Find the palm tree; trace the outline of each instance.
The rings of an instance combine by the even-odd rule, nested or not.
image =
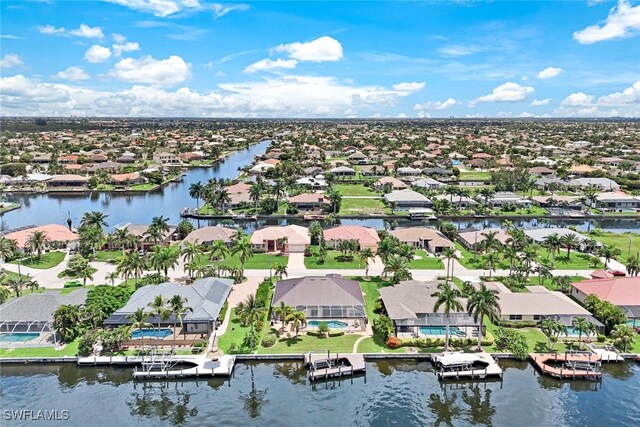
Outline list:
[[[601,248],[600,252],[600,256],[604,258],[605,258],[605,263],[604,268],[606,271],[609,261],[610,261],[621,255],[621,250],[618,248],[606,245]]]
[[[388,236],[383,239],[379,244],[376,254],[380,257],[383,263],[386,263],[387,259],[393,252],[395,248],[396,244],[393,238]]]
[[[252,247],[250,239],[248,236],[244,235],[235,241],[231,250],[232,255],[238,254],[238,258],[240,262],[240,270],[239,279],[241,280],[244,275],[244,267],[246,263],[253,255]]]
[[[197,183],[192,183],[189,188],[189,196],[195,199],[196,201],[196,209],[199,209],[199,201],[202,197],[204,192],[204,187],[202,183],[200,182],[195,182]]]
[[[279,210],[279,207],[280,199],[286,194],[283,182],[279,179],[274,181],[275,182],[271,189],[272,193],[276,198],[276,210]]]
[[[560,241],[565,248],[567,249],[567,258],[570,259],[570,255],[571,249],[577,247],[579,244],[579,239],[576,235],[572,233],[568,233],[560,237]]]
[[[81,227],[93,228],[102,232],[104,227],[108,226],[106,220],[109,216],[102,212],[94,211],[92,212],[88,212],[84,214],[81,220]]]
[[[459,312],[463,310],[463,307],[459,300],[462,296],[461,292],[455,285],[453,286],[447,282],[438,284],[438,290],[430,296],[436,298],[433,310],[437,313],[442,306],[444,309],[446,327],[445,332],[445,351],[449,350],[449,337],[450,315],[451,311],[455,311]]]
[[[539,324],[540,329],[547,337],[547,346],[550,351],[553,351],[555,344],[552,344],[552,338],[556,338],[556,342],[561,333],[567,335],[567,329],[565,325],[560,322],[556,319],[551,317],[545,317]]]
[[[288,323],[289,321],[293,322],[293,326],[296,332],[296,337],[297,337],[299,333],[299,329],[307,324],[306,317],[305,313],[302,311],[293,311],[293,312],[287,315],[286,320]]]
[[[556,254],[559,250],[562,245],[562,243],[557,233],[552,233],[544,238],[544,245],[548,248],[552,258],[552,263],[551,267],[555,269],[555,258]]]
[[[149,263],[156,271],[164,273],[164,277],[167,278],[169,269],[174,269],[178,263],[179,251],[174,248],[170,247],[164,247],[156,245],[152,249],[152,253],[149,258]]]
[[[130,331],[136,329],[140,331],[142,347],[144,347],[144,334],[143,330],[146,328],[152,328],[153,325],[147,321],[149,316],[149,314],[145,312],[143,308],[139,308],[134,312],[127,317],[131,322]]]
[[[29,248],[30,252],[37,252],[37,259],[40,260],[42,252],[44,251],[49,242],[49,240],[46,235],[45,231],[36,230],[29,235],[26,241],[25,246]]]
[[[278,277],[280,280],[284,276],[288,276],[287,269],[287,265],[276,262],[272,267],[274,271],[274,275]]]
[[[129,233],[128,227],[125,227],[116,229],[110,236],[114,244],[120,246],[123,254],[125,253],[125,249],[128,244],[132,241],[131,237],[131,233]]]
[[[93,280],[93,273],[95,272],[94,268],[90,266],[89,262],[84,262],[76,272],[77,277],[82,279],[83,281],[83,287],[86,287],[86,283],[87,279],[92,280]]]
[[[583,317],[575,317],[572,321],[572,325],[575,331],[577,331],[579,335],[578,339],[578,343],[582,342],[581,341],[581,338],[583,333],[588,333],[591,327],[590,322],[588,321]]]
[[[171,314],[170,310],[167,308],[167,304],[168,300],[162,297],[162,295],[156,295],[154,299],[148,304],[148,307],[151,308],[153,314],[157,316],[157,329],[160,330],[160,325],[162,320],[167,320]]]
[[[193,312],[192,308],[185,305],[188,301],[187,298],[181,296],[176,294],[168,301],[170,311],[174,316],[174,346],[175,348],[176,336],[176,321],[177,319],[180,323],[181,328],[183,328],[183,317],[186,312]],[[185,334],[186,337],[186,331]]]
[[[503,253],[503,257],[509,261],[509,275],[511,275],[513,271],[514,267],[515,260],[518,259],[518,250],[512,245],[508,245],[504,248]]]
[[[369,270],[369,260],[373,260],[375,257],[371,248],[364,248],[360,250],[359,254],[360,260],[364,262],[365,264],[365,278],[368,278]]]
[[[626,353],[629,346],[634,344],[637,335],[633,329],[629,326],[625,324],[619,324],[614,326],[611,335],[615,340],[614,342],[618,347],[622,347],[623,352]]]
[[[113,287],[115,285],[115,281],[119,278],[119,274],[116,269],[116,271],[111,272],[109,273],[105,276],[106,280],[110,282]]]
[[[23,288],[26,287],[29,281],[29,276],[19,274],[14,276],[9,277],[7,281],[8,286],[15,292],[17,297],[20,297]]]
[[[77,335],[81,321],[81,313],[80,306],[67,304],[69,305],[61,305],[53,312],[53,326],[64,342],[71,342]]]
[[[249,195],[250,201],[251,199],[254,203],[254,208],[256,208],[257,209],[263,189],[262,183],[258,182],[255,182],[250,188]]]
[[[484,268],[488,269],[489,271],[489,278],[491,278],[493,270],[494,272],[495,270],[495,264],[499,261],[499,257],[496,253],[490,252],[485,257]]]
[[[403,280],[410,280],[412,276],[409,268],[407,259],[398,254],[394,254],[389,256],[385,264],[383,272],[383,276],[387,277],[391,273],[393,274],[392,278],[394,283],[398,283]]]
[[[157,216],[153,217],[150,225],[149,228],[153,228],[158,230],[162,233],[163,237],[169,230],[170,232],[170,228],[168,224],[169,220],[169,218],[167,218],[162,215],[159,216]]]
[[[285,304],[282,300],[280,306],[273,308],[274,314],[275,314],[281,319],[282,323],[282,327],[284,330],[285,326],[285,323],[286,317],[294,311],[294,308]]]
[[[485,232],[481,233],[481,235],[485,237],[484,241],[482,243],[483,248],[485,252],[489,252],[491,249],[495,249],[499,248],[500,244],[496,237],[498,232],[496,231],[490,231],[485,233]]]
[[[0,236],[0,270],[5,260],[11,259],[15,255],[17,247],[17,244],[15,240],[9,239],[3,236]]]
[[[198,258],[203,254],[202,246],[197,240],[194,242],[185,242],[185,243],[181,250],[181,254],[185,263],[188,263]]]
[[[625,266],[627,270],[627,273],[631,276],[637,276],[640,272],[640,258],[637,254],[635,257],[628,257],[627,262]]]
[[[250,345],[252,351],[254,347],[254,329],[256,324],[262,321],[266,308],[260,305],[253,294],[250,294],[244,301],[239,303],[236,308],[236,312],[242,321],[242,324],[250,326]]]
[[[445,247],[442,253],[442,257],[447,260],[446,271],[446,280],[448,280],[450,276],[453,278],[453,271],[454,267],[453,260],[458,260],[459,258],[457,255],[455,248],[449,247]]]
[[[141,256],[138,252],[132,252],[130,253],[125,253],[120,259],[116,271],[121,275],[127,280],[132,276],[134,277],[134,281],[135,287],[137,290],[138,280],[143,273],[146,267],[146,262],[145,258]]]
[[[467,306],[468,313],[473,316],[475,321],[478,322],[478,351],[482,351],[482,333],[484,316],[487,316],[492,322],[500,315],[499,294],[498,290],[488,289],[485,284],[482,284],[480,288],[477,290],[472,291],[468,297]]]

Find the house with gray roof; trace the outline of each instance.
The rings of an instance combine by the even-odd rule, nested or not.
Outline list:
[[[607,178],[587,177],[577,178],[569,181],[568,186],[580,188],[589,188],[589,187],[603,191],[616,191],[620,189],[620,185],[612,179]]]
[[[410,189],[403,190],[395,190],[383,196],[387,203],[395,203],[398,210],[407,210],[413,208],[423,208],[432,206],[431,200],[422,194]]]
[[[338,275],[331,274],[324,276],[311,276],[282,280],[276,283],[274,294],[272,300],[272,307],[277,307],[283,303],[305,313],[307,321],[327,321],[334,320],[352,323],[356,320],[361,328],[366,325],[366,315],[364,297],[361,290],[360,285],[357,281],[345,279]]]
[[[190,286],[186,286],[168,282],[157,285],[148,285],[137,290],[130,298],[126,305],[115,312],[105,320],[104,325],[114,327],[131,324],[130,316],[138,309],[142,309],[149,313],[149,305],[158,295],[169,300],[177,294],[186,299],[185,306],[191,308],[182,315],[182,320],[186,333],[210,333],[217,328],[217,319],[223,307],[232,288],[233,280],[214,277],[208,277],[197,280]],[[157,315],[150,315],[147,321],[155,325],[173,326],[174,323],[180,323],[173,314],[167,318],[159,320]]]
[[[411,183],[412,186],[429,189],[432,190],[436,190],[440,189],[445,186],[447,185],[443,183],[432,178],[428,177],[429,178],[425,178],[417,180]]]

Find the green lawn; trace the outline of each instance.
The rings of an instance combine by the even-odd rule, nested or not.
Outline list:
[[[474,254],[466,249],[460,244],[457,242],[455,242],[455,246],[457,250],[461,253],[462,257],[459,261],[460,264],[467,268],[472,269],[485,269],[485,257],[481,254],[476,255],[474,262]],[[495,263],[494,268],[497,269],[508,269],[509,265],[508,261],[500,259]],[[455,275],[455,269],[454,272]]]
[[[298,354],[313,351],[328,351],[342,353],[351,353],[353,349],[354,344],[361,335],[349,334],[344,336],[321,338],[315,336],[301,335],[297,337],[285,338],[278,340],[275,345],[269,348],[259,347],[258,354]]]
[[[377,196],[377,194],[370,188],[362,184],[336,184],[332,187],[342,196]]]
[[[122,250],[105,250],[103,251],[97,251],[95,254],[95,261],[106,262],[117,262],[122,256]]]
[[[517,330],[523,333],[527,342],[529,352],[548,352],[547,339],[540,329],[536,328],[521,328]],[[495,335],[497,327],[486,315],[483,321],[487,328],[487,331]],[[554,345],[554,351],[559,352],[564,352],[566,348],[565,344],[560,341]],[[501,352],[505,350],[496,349],[495,345],[485,347],[486,352]]]
[[[7,349],[0,349],[0,357],[51,357],[72,356],[76,356],[78,351],[79,338],[65,346],[62,350],[56,350],[52,347],[32,348],[19,348],[11,350]]]
[[[276,262],[282,265],[287,265],[288,261],[288,256],[275,254],[255,253],[245,264],[244,269],[263,269],[267,270]],[[206,265],[224,265],[238,267],[241,265],[238,255],[239,254],[227,256],[224,260],[218,261],[213,261],[204,256],[198,258],[196,262],[201,266]]]
[[[460,172],[458,179],[462,181],[487,181],[491,179],[491,176],[489,172],[473,171]]]
[[[224,335],[219,338],[218,347],[226,353],[230,353],[231,344],[235,344],[238,349],[241,346],[247,333],[249,332],[250,328],[241,325],[240,320],[236,317],[235,308],[231,308],[230,318],[230,322]]]
[[[336,260],[336,257],[340,256],[341,252],[334,250],[327,250],[327,255],[323,264],[318,263],[318,247],[312,247],[312,256],[304,258],[305,267],[309,269],[354,269],[365,268],[365,264],[359,258],[356,253],[353,261],[345,262],[340,262]]]
[[[615,233],[599,231],[593,231],[589,233],[585,233],[587,236],[608,246],[619,248],[622,253],[618,260],[624,263],[630,255],[634,256],[640,252],[640,233],[634,233],[630,232],[622,233]]]
[[[40,260],[37,256],[22,258],[19,263],[23,266],[32,268],[37,269],[48,269],[56,266],[62,262],[66,254],[65,252],[57,251],[53,251],[49,252],[42,253]],[[18,260],[13,260],[9,262],[12,264],[18,264]]]
[[[77,279],[77,276],[74,274],[70,275],[64,274],[67,272],[64,270],[58,274],[58,277],[61,278]],[[92,267],[90,268],[91,274],[92,274],[96,272],[97,270],[98,269]]]
[[[385,206],[381,199],[353,199],[343,198],[340,207],[339,215],[364,215],[374,213],[381,214],[385,212]]]
[[[155,189],[159,187],[157,184],[147,183],[143,184],[136,184],[129,187],[130,191],[149,191]]]
[[[380,296],[379,290],[380,288],[393,285],[392,283],[384,280],[379,276],[366,278],[357,276],[350,278],[359,281],[364,296],[366,307],[367,316],[371,325],[374,319],[378,318],[378,314],[374,313],[375,305]]]
[[[391,349],[386,346],[382,341],[375,337],[370,337],[360,342],[357,349],[358,353],[407,353],[408,347],[400,347],[396,349]],[[442,351],[442,347],[438,347],[418,348],[414,347],[418,353],[429,353]]]
[[[572,250],[568,258],[565,250],[561,250],[559,254],[556,252],[555,265],[554,269],[559,270],[593,270],[603,268],[603,263],[599,261],[596,265],[591,261],[592,257],[591,255],[581,253]],[[538,260],[542,263],[548,266],[551,266],[551,256],[549,252],[546,248],[541,248],[538,252]]]
[[[440,258],[428,255],[426,251],[422,250],[416,250],[414,255],[421,258],[419,259],[412,259],[408,266],[412,269],[432,269],[430,270],[444,269],[444,265]]]
[[[20,204],[16,203],[4,203],[0,204],[0,214],[5,213],[3,212],[9,211],[15,208],[20,206]]]
[[[526,208],[518,209],[514,211],[492,210],[493,215],[513,216],[526,215],[539,215],[541,216],[548,215],[548,211],[546,209],[536,206],[531,206],[530,208]]]

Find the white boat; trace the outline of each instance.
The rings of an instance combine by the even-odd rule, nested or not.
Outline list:
[[[473,378],[484,379],[491,376],[502,377],[502,370],[494,359],[487,353],[465,353],[461,351],[459,352],[446,352],[432,356],[432,361],[439,379],[456,378]]]

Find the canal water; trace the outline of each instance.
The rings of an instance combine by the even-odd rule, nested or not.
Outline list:
[[[179,212],[186,207],[195,207],[195,200],[189,196],[188,191],[190,185],[196,182],[204,182],[212,178],[232,179],[237,177],[238,169],[251,164],[256,156],[264,154],[271,141],[265,140],[246,149],[238,151],[210,168],[188,169],[183,181],[170,184],[156,191],[138,194],[114,193],[86,193],[12,194],[7,197],[9,201],[21,203],[21,208],[0,216],[0,224],[2,231],[28,225],[40,225],[50,223],[66,224],[66,215],[71,214],[74,225],[78,224],[83,213],[96,210],[107,214],[110,227],[127,222],[134,223],[149,223],[152,217],[161,215],[170,218],[170,223],[175,224],[180,220]],[[560,227],[573,226],[580,230],[585,231],[598,227],[615,232],[638,231],[640,225],[638,219],[608,219],[604,220],[568,219],[558,219],[548,218],[550,225]],[[273,218],[256,221],[237,221],[234,225],[250,233],[257,228],[269,225],[305,224],[303,219],[277,219]],[[459,229],[500,227],[502,219],[461,219],[452,221]],[[383,219],[368,218],[341,220],[340,224],[356,224],[382,229],[385,224]],[[536,219],[522,219],[514,218],[510,220],[517,226],[524,227],[547,226]],[[399,217],[396,221],[399,227],[423,225],[423,221],[410,221]],[[193,220],[195,227],[221,224],[223,220]],[[439,221],[430,221],[429,226],[437,226]]]
[[[505,373],[502,381],[456,382],[442,384],[436,378],[429,362],[407,361],[381,361],[367,364],[366,375],[353,378],[310,384],[306,377],[307,372],[300,362],[238,364],[232,379],[138,382],[131,381],[131,368],[113,368],[79,367],[74,364],[3,366],[0,377],[3,426],[48,425],[44,422],[15,422],[6,420],[7,410],[47,410],[68,411],[70,425],[121,426],[145,425],[278,426],[425,426],[429,425],[560,426],[635,426],[640,418],[640,365],[633,363],[611,364],[604,366],[603,382],[559,381],[539,375],[527,362],[501,361]]]

